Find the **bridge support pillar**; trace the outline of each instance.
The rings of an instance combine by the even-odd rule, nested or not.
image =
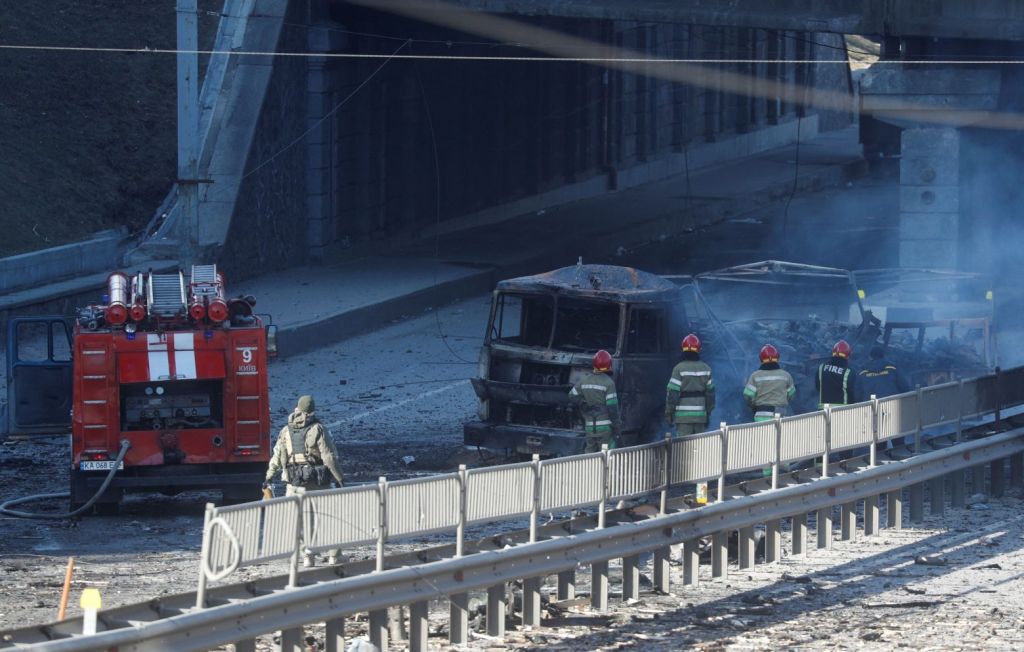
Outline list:
[[[806,554],[806,550],[808,531],[808,516],[807,512],[800,512],[792,517],[792,523],[791,527],[792,533],[792,555],[802,555]]]
[[[818,549],[831,549],[832,545],[832,535],[833,525],[832,506],[822,508],[817,511],[816,527],[817,533],[817,545]]]
[[[739,569],[748,569],[754,567],[756,550],[756,543],[753,526],[740,528],[738,537],[739,557]]]
[[[712,534],[712,577],[725,579],[727,577],[728,555],[728,532],[724,531]]]
[[[951,506],[955,508],[961,508],[965,506],[965,473],[963,469],[951,472],[948,476],[950,484]]]
[[[496,637],[503,637],[505,632],[505,626],[507,602],[507,586],[503,583],[498,585],[492,586],[487,589],[487,601],[486,622],[487,632],[489,636]]]
[[[344,652],[345,648],[344,637],[344,632],[345,618],[336,618],[325,622],[325,642],[326,652]]]
[[[425,652],[428,648],[428,601],[421,601],[411,604],[409,610],[410,628],[409,648],[411,652]]]
[[[945,499],[945,478],[941,475],[929,481],[930,505],[930,513],[933,515],[941,515],[944,513]]]
[[[541,621],[541,594],[540,590],[542,577],[533,577],[524,579],[523,584],[523,602],[522,621],[523,625],[535,627],[539,626]]]
[[[450,609],[449,642],[453,645],[466,645],[468,641],[468,615],[469,597],[468,592],[450,595]]]
[[[606,611],[608,607],[608,591],[609,587],[608,574],[608,562],[606,561],[592,563],[591,607],[600,612]]]
[[[557,597],[558,601],[567,600],[575,599],[575,569],[568,570],[559,572],[557,576]]]
[[[695,539],[684,541],[682,554],[683,574],[683,582],[684,586],[697,586],[699,577],[699,540]]]
[[[902,509],[903,503],[902,490],[897,490],[887,492],[886,496],[887,516],[887,528],[898,530],[902,529]]]
[[[781,521],[776,519],[766,522],[765,559],[765,563],[775,563],[781,561]]]

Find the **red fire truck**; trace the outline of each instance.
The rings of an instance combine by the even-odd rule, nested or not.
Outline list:
[[[267,367],[268,356],[277,353],[275,328],[253,313],[254,297],[226,298],[223,278],[214,265],[196,265],[187,281],[182,271],[170,274],[140,273],[130,277],[117,271],[109,276],[104,303],[80,309],[74,321],[56,317],[28,317],[11,320],[8,330],[8,428],[11,433],[54,433],[71,426],[70,494],[73,508],[88,502],[117,464],[118,470],[96,505],[99,511],[114,511],[125,491],[157,491],[170,494],[192,489],[221,489],[226,501],[256,499],[268,461],[271,443]],[[124,445],[128,446],[120,464],[116,461]]]

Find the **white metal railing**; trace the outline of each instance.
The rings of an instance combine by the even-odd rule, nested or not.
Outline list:
[[[462,469],[457,473],[391,483],[382,478],[378,486],[362,486],[314,492],[232,507],[208,507],[203,543],[198,603],[203,605],[207,580],[224,578],[239,566],[291,556],[293,578],[301,549],[320,550],[377,542],[378,566],[383,567],[384,547],[389,537],[411,537],[434,533],[457,533],[461,541],[466,525],[528,517],[534,527],[538,514],[606,504],[610,500],[645,495],[679,485],[717,479],[721,488],[727,475],[819,458],[826,462],[834,452],[866,447],[889,439],[921,433],[926,428],[999,412],[1001,406],[1024,403],[1024,367],[983,377],[926,388],[891,397],[763,422],[722,427],[718,430],[628,448],[472,470]]]

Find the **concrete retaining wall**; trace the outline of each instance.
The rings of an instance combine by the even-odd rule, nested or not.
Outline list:
[[[14,290],[43,285],[60,280],[119,268],[127,237],[127,230],[113,230],[97,233],[93,239],[0,259],[0,293],[8,293]]]

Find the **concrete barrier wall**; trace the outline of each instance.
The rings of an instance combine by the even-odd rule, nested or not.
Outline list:
[[[97,233],[92,239],[0,259],[0,293],[47,284],[57,281],[119,268],[127,237],[127,230],[112,230]]]

